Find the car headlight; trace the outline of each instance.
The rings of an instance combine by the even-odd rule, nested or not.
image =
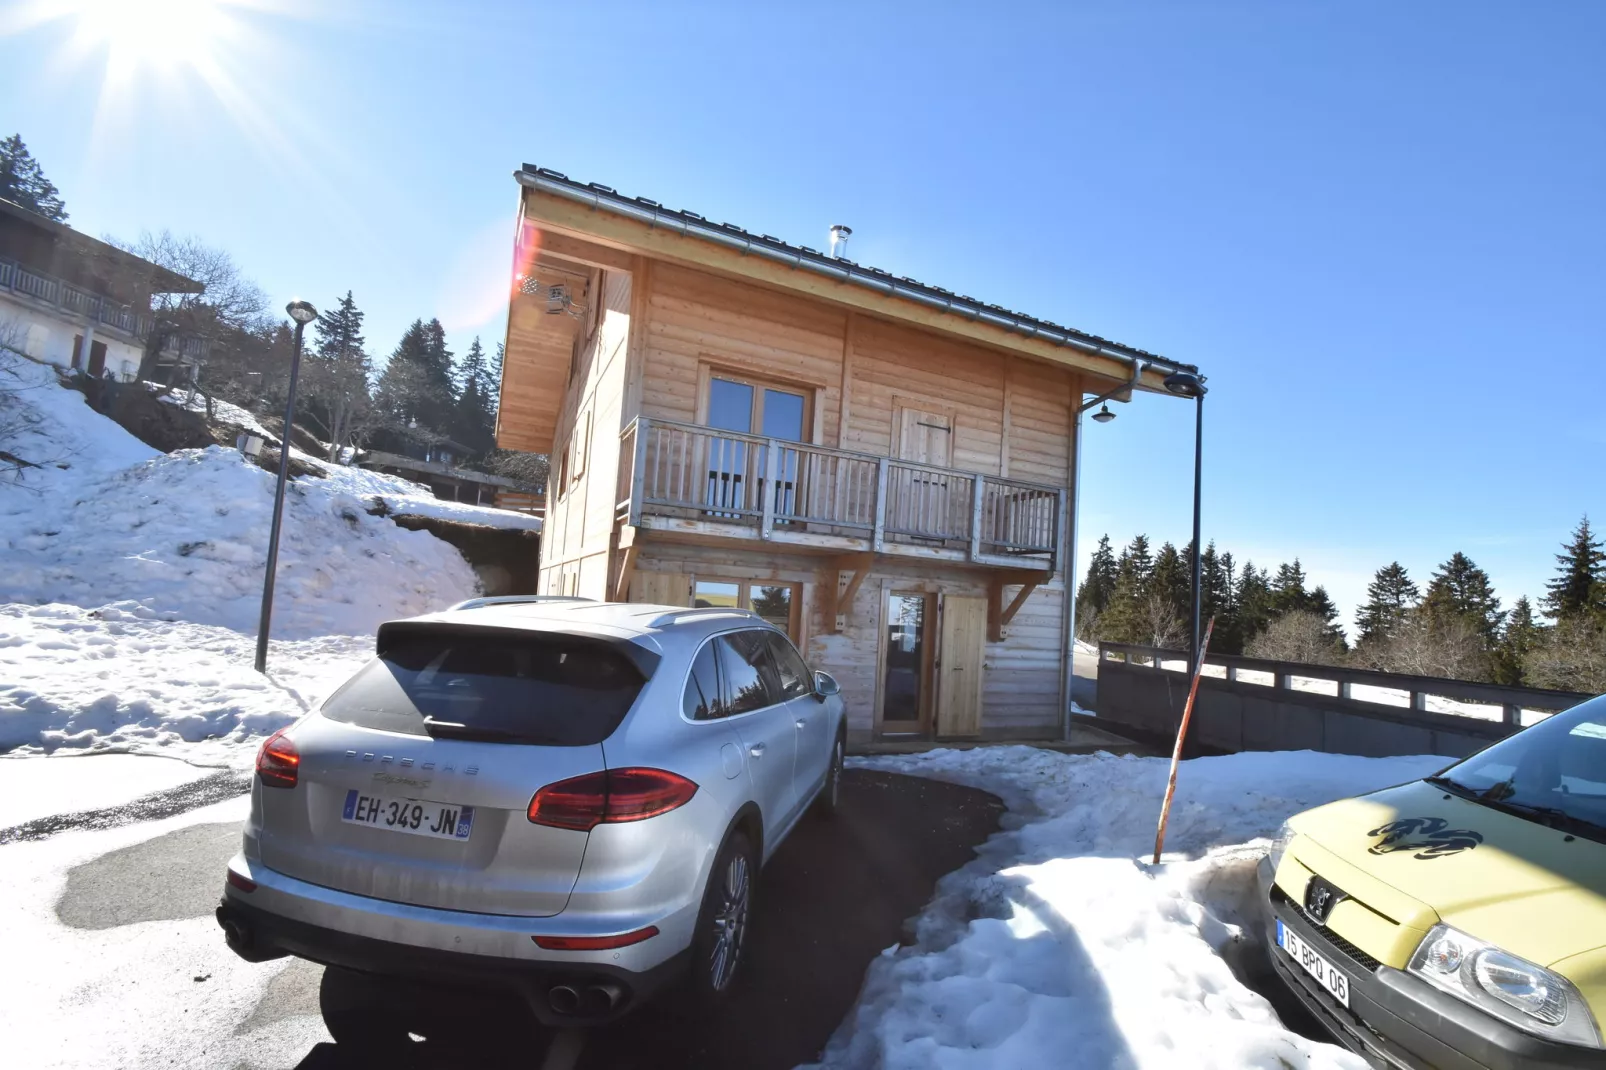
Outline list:
[[[1280,828],[1268,852],[1268,858],[1274,876],[1281,863],[1290,843],[1296,834],[1290,823],[1284,822]]]
[[[1524,1031],[1553,1040],[1596,1048],[1602,1047],[1602,1039],[1591,1012],[1574,986],[1559,974],[1511,954],[1441,923],[1426,934],[1406,969],[1428,983]]]

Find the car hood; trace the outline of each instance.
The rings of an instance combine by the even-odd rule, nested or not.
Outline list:
[[[1342,800],[1298,815],[1290,821],[1296,833],[1313,841],[1322,849],[1428,908],[1443,922],[1544,966],[1606,944],[1606,846],[1449,794],[1431,784],[1419,781],[1356,798]],[[1291,849],[1299,857],[1297,839]]]

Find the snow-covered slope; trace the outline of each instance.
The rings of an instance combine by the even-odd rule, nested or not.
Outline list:
[[[150,449],[88,407],[81,395],[57,385],[52,370],[7,356],[0,366],[0,448],[43,466],[23,470],[16,482],[0,483],[0,603],[66,603],[90,609],[114,603],[127,615],[255,631],[275,479],[233,450],[219,447],[162,454]],[[368,633],[381,621],[441,607],[476,593],[476,577],[457,549],[427,533],[407,530],[368,512],[368,496],[388,490],[404,498],[424,489],[397,479],[335,467],[327,479],[304,477],[293,481],[287,492],[273,621],[275,638]]]
[[[890,1070],[1037,1067],[1364,1069],[1364,1062],[1335,1046],[1314,1043],[1283,1028],[1268,1001],[1238,981],[1228,959],[1265,953],[1253,900],[1254,869],[1282,820],[1304,808],[1430,774],[1448,761],[1434,757],[1377,759],[1313,753],[1247,753],[1182,763],[1163,864],[1148,865],[1169,762],[1103,754],[1075,757],[1022,746],[854,760],[854,765],[952,780],[993,791],[1011,806],[1005,828],[981,848],[978,859],[940,882],[936,899],[918,920],[915,946],[890,948],[871,965],[858,1002],[821,1058],[824,1067]]]

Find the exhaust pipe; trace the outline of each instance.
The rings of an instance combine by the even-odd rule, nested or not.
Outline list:
[[[548,1004],[555,1013],[562,1015],[572,1015],[576,1013],[580,1004],[580,994],[572,987],[568,985],[557,985],[550,989],[548,995]]]
[[[621,987],[613,984],[596,984],[588,987],[585,991],[582,1003],[583,1013],[587,1016],[599,1016],[607,1013],[615,1008],[623,995]]]
[[[239,949],[249,948],[252,941],[252,935],[250,929],[244,924],[232,916],[225,916],[218,919],[225,936],[226,943],[232,948]]]

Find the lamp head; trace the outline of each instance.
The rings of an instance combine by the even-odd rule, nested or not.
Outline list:
[[[286,307],[287,314],[296,322],[303,325],[310,323],[317,318],[318,314],[314,306],[309,302],[298,299],[290,302]]]
[[[1097,422],[1101,423],[1107,423],[1116,418],[1116,414],[1109,410],[1107,404],[1103,404],[1097,413],[1093,414],[1092,419]]]
[[[1163,385],[1167,391],[1179,396],[1193,398],[1202,397],[1208,390],[1204,385],[1204,377],[1195,373],[1179,370],[1165,377]]]

